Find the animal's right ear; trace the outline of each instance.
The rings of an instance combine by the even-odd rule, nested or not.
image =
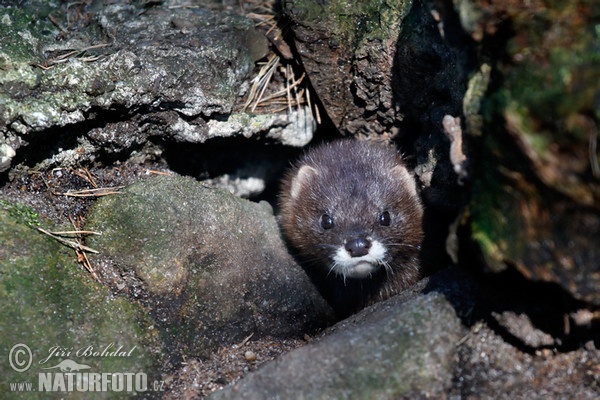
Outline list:
[[[318,171],[314,168],[308,165],[304,165],[299,168],[291,183],[290,194],[290,198],[295,199],[299,194],[302,186],[309,184],[313,177],[317,175]]]

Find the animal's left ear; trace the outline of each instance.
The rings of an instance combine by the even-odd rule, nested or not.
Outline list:
[[[403,187],[405,187],[408,191],[411,196],[419,197],[418,196],[416,187],[416,183],[414,178],[403,165],[397,165],[391,169],[392,174],[403,183]]]

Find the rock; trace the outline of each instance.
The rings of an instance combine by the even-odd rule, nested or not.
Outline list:
[[[530,319],[526,314],[517,314],[511,311],[504,311],[503,313],[494,315],[500,325],[506,328],[509,333],[523,341],[524,344],[532,348],[538,348],[549,347],[555,345],[555,341],[553,337],[546,333],[535,328]]]
[[[73,362],[87,366],[86,373],[146,373],[149,390],[152,381],[160,377],[165,352],[159,339],[159,333],[141,305],[120,296],[113,296],[107,288],[97,283],[76,262],[76,254],[34,228],[43,222],[33,210],[25,206],[0,200],[0,300],[3,306],[3,317],[0,326],[0,348],[6,358],[0,365],[0,372],[4,378],[0,386],[2,392],[10,392],[9,382],[32,382],[35,394],[30,392],[31,398],[47,398],[49,388],[45,386],[45,392],[38,387],[39,375],[49,376],[51,385],[63,375],[57,366],[65,362]],[[124,392],[105,391],[100,398],[114,398],[122,396]],[[74,398],[85,398],[84,394],[72,388]],[[32,365],[26,368],[29,359]]]
[[[154,107],[158,112],[168,102],[177,102],[176,111],[188,116],[230,112],[240,83],[248,74],[253,62],[244,46],[242,38],[252,29],[251,22],[240,16],[213,13],[208,9],[197,11],[181,8],[169,11],[164,8],[155,8],[148,12],[139,14],[134,6],[113,5],[105,7],[96,14],[87,10],[93,22],[88,30],[80,32],[85,42],[73,40],[62,43],[55,41],[56,29],[47,19],[40,18],[39,29],[49,30],[46,37],[41,37],[15,15],[23,12],[9,7],[3,9],[4,16],[13,21],[11,29],[21,32],[21,36],[31,38],[31,42],[23,43],[36,57],[44,57],[49,70],[35,69],[24,63],[16,63],[11,53],[4,53],[10,66],[10,73],[3,77],[3,88],[13,87],[12,91],[2,93],[8,100],[3,109],[3,120],[9,125],[20,118],[26,122],[22,128],[25,132],[46,129],[55,125],[62,126],[83,120],[92,107]],[[55,57],[68,50],[86,47],[88,55],[93,56],[95,60],[83,61],[79,58],[67,58],[61,63]],[[38,92],[46,94],[34,103],[25,104],[20,100],[35,83]],[[172,22],[176,19],[187,19],[187,30],[178,29]],[[158,45],[160,38],[169,37],[170,48],[167,52]],[[99,32],[110,35],[112,41],[102,37]]]
[[[86,228],[102,232],[102,236],[94,237],[88,244],[102,253],[104,263],[115,264],[119,270],[135,274],[143,283],[152,313],[168,344],[187,355],[206,356],[219,346],[239,342],[252,333],[257,337],[266,335],[298,337],[332,321],[332,312],[301,269],[287,252],[271,209],[233,196],[224,190],[206,187],[191,178],[172,176],[145,180],[131,186],[118,195],[106,197],[97,202],[88,218]]]
[[[25,161],[31,166],[31,157],[19,153],[24,146],[30,146],[39,168],[70,166],[106,155],[124,157],[136,151],[138,160],[155,157],[163,151],[164,142],[201,143],[215,137],[262,135],[285,144],[301,146],[309,141],[315,128],[311,118],[305,118],[307,110],[257,117],[234,112],[234,107],[247,86],[255,61],[269,51],[266,37],[255,30],[251,20],[232,11],[215,11],[210,6],[182,7],[176,2],[162,2],[143,5],[117,3],[99,7],[87,3],[72,7],[47,5],[43,9],[32,0],[19,7],[0,6],[0,35],[6,39],[0,56],[0,141],[10,146],[0,152],[0,170],[6,170],[12,161],[13,167]],[[239,124],[242,119],[251,120],[251,125]],[[67,29],[59,30],[58,26],[70,24]],[[14,149],[16,157],[5,150]]]
[[[438,292],[407,299],[406,293],[375,305],[331,328],[323,338],[291,352],[264,366],[256,372],[250,374],[234,385],[212,395],[210,399],[256,399],[275,398],[298,399],[308,398],[329,399],[369,398],[384,399],[442,397],[451,385],[455,358],[455,347],[461,336],[462,329],[451,305]]]
[[[565,295],[557,284],[539,283],[535,284],[522,278],[498,275],[482,280],[480,275],[477,279],[452,266],[428,278],[425,291],[441,293],[450,302],[463,323],[469,330],[456,345],[458,361],[454,365],[452,388],[444,394],[450,398],[488,398],[509,399],[538,397],[595,399],[600,395],[598,365],[598,327],[589,321],[583,326],[571,321],[569,334],[568,307],[581,307],[583,302],[565,302]]]
[[[530,354],[522,352],[517,348],[507,343],[506,339],[496,333],[487,326],[478,324],[474,326],[458,349],[458,359],[454,387],[448,393],[448,398],[489,398],[505,400],[516,399],[549,398],[568,398],[593,400],[600,397],[598,363],[599,351],[594,348],[555,353],[549,349]]]
[[[216,119],[208,121],[208,137],[228,137],[241,135],[247,138],[261,134],[266,134],[267,138],[275,140],[284,145],[298,147],[302,147],[308,144],[312,138],[313,131],[315,130],[314,121],[310,115],[311,110],[304,106],[288,114],[260,114],[256,115],[241,113],[233,113],[225,120],[220,120]]]
[[[506,4],[490,7],[475,1],[461,1],[459,7],[464,27],[477,39],[491,38],[509,24],[515,33],[508,41],[505,52],[492,66],[504,84],[487,94],[485,130],[479,168],[471,200],[469,229],[480,248],[488,270],[495,273],[514,268],[529,280],[557,283],[574,297],[596,307],[600,305],[600,266],[597,261],[600,257],[598,245],[600,241],[600,169],[598,162],[598,121],[600,117],[600,60],[597,55],[596,21],[589,12],[591,5],[582,1],[573,2],[564,7],[552,4],[535,3],[524,8]]]
[[[455,222],[469,199],[471,165],[474,154],[470,152],[471,132],[460,132],[457,136],[462,138],[463,145],[459,150],[465,152],[467,161],[457,170],[453,164],[453,148],[443,124],[445,118],[461,118],[469,113],[463,102],[467,85],[467,73],[470,67],[469,45],[453,27],[453,11],[444,10],[444,2],[429,4],[422,2],[413,2],[410,12],[402,21],[402,28],[396,44],[392,76],[392,86],[394,106],[398,111],[397,138],[401,150],[409,157],[414,157],[413,165],[420,182],[421,193],[425,206],[424,221],[425,239],[423,245],[423,261],[425,269],[434,272],[451,261],[452,251],[446,243],[452,240]]]
[[[396,40],[401,28],[402,21],[411,8],[411,2],[359,3],[350,5],[340,1],[322,2],[311,0],[289,0],[284,2],[284,12],[292,22],[296,47],[305,69],[329,117],[338,129],[352,133],[382,133],[390,130],[395,124],[396,111],[393,104],[392,75]]]
[[[4,172],[4,171],[9,169],[11,162],[12,159],[16,154],[13,148],[7,144],[3,143],[4,144],[0,144],[0,172]]]

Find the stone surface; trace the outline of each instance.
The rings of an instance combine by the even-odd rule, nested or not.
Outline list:
[[[447,394],[449,398],[489,398],[506,400],[519,399],[566,398],[592,400],[600,397],[600,375],[598,359],[600,352],[593,345],[570,352],[553,354],[552,350],[546,349],[533,354],[524,353],[507,343],[507,340],[485,325],[477,324],[465,338],[464,343],[458,348],[458,358],[453,387]]]
[[[515,34],[507,39],[506,53],[492,64],[496,74],[502,77],[502,85],[489,91],[485,105],[485,132],[479,167],[470,207],[472,236],[479,244],[489,270],[496,272],[513,267],[530,280],[557,283],[574,297],[596,306],[600,305],[600,272],[598,243],[600,239],[600,175],[598,142],[598,131],[600,83],[600,60],[597,49],[599,38],[592,4],[584,0],[562,5],[537,2],[522,7],[512,3],[492,6],[463,0],[458,6],[464,28],[476,39],[488,44],[510,24]]]
[[[394,61],[395,43],[401,28],[403,19],[410,10],[412,2],[408,1],[394,2],[366,2],[350,3],[338,0],[326,2],[307,0],[284,1],[285,14],[292,21],[296,46],[310,80],[335,127],[345,132],[356,134],[376,133],[381,134],[395,126],[396,111],[394,107],[391,80],[392,66]]]
[[[285,355],[246,377],[237,384],[213,395],[210,399],[254,399],[275,398],[298,399],[308,398],[329,399],[345,399],[366,398],[389,399],[427,397],[441,397],[451,385],[455,346],[461,337],[462,329],[452,307],[441,294],[431,293],[408,300],[397,297],[378,304],[331,328],[327,335],[319,340]]]
[[[99,7],[84,3],[66,7],[41,0],[30,0],[20,7],[0,6],[0,34],[5,40],[0,55],[0,141],[4,146],[0,151],[0,171],[6,170],[10,164],[43,167],[70,166],[105,156],[124,157],[137,152],[137,159],[151,158],[161,154],[163,142],[201,143],[215,137],[231,137],[266,136],[271,140],[294,146],[306,145],[315,129],[311,118],[305,118],[306,110],[258,117],[234,112],[234,107],[247,87],[255,62],[268,52],[268,41],[255,29],[251,20],[229,9],[210,3],[193,7],[181,7],[175,0],[145,6],[118,1]],[[28,152],[38,153],[33,160],[20,152],[29,145]],[[248,127],[239,120],[249,121]]]
[[[3,377],[0,388],[3,393],[11,393],[10,382],[31,382],[35,393],[27,393],[34,398],[48,398],[49,392],[38,392],[38,374],[51,373],[59,378],[63,375],[58,368],[48,369],[67,359],[91,367],[84,372],[100,373],[105,372],[137,373],[141,372],[147,374],[149,381],[160,378],[162,372],[160,368],[164,354],[158,331],[142,306],[122,297],[116,297],[105,287],[93,281],[90,275],[75,262],[75,253],[37,230],[43,222],[33,210],[23,205],[0,200],[0,300],[3,305],[3,316],[0,325],[0,350],[4,356],[0,368]],[[24,346],[29,347],[32,362],[29,368],[22,372],[15,371],[12,365],[25,368],[28,358]],[[101,398],[115,398],[122,396],[123,392],[108,391],[101,394]],[[118,351],[119,347],[128,354],[124,356],[91,354]],[[85,398],[86,394],[72,390],[75,398]]]
[[[117,269],[136,275],[143,283],[153,315],[165,337],[165,341],[187,355],[207,356],[219,346],[239,342],[252,333],[257,337],[266,335],[298,337],[332,320],[332,312],[300,268],[286,251],[270,207],[240,199],[223,190],[206,187],[191,178],[173,176],[149,179],[131,186],[118,195],[100,199],[89,215],[86,228],[103,234],[90,240],[89,245],[101,252],[103,262],[115,263]]]

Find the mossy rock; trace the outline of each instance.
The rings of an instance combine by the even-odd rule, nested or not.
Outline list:
[[[105,259],[102,263],[115,265],[122,273],[135,275],[143,285],[145,299],[166,346],[181,355],[207,357],[221,346],[239,342],[252,333],[254,339],[268,335],[281,337],[300,336],[332,321],[332,311],[302,269],[287,252],[271,209],[265,205],[238,198],[224,190],[207,187],[193,178],[175,175],[155,177],[137,182],[114,196],[106,196],[95,203],[87,218],[86,229],[102,232],[101,236],[90,238],[89,245],[101,253],[92,260]]]
[[[600,238],[600,218],[598,214],[598,202],[600,198],[600,174],[597,127],[600,114],[600,56],[597,49],[600,36],[597,7],[584,0],[572,2],[535,3],[523,9],[509,4],[499,5],[495,12],[509,19],[514,33],[507,41],[504,55],[493,65],[496,84],[491,85],[482,105],[482,115],[485,121],[481,152],[469,211],[471,231],[490,270],[499,272],[507,268],[516,268],[526,279],[556,283],[570,296],[596,305],[600,304],[597,243]],[[473,22],[485,26],[485,18]]]
[[[156,368],[162,351],[157,333],[143,309],[124,298],[114,297],[107,288],[94,281],[91,276],[76,263],[74,252],[36,230],[34,226],[40,223],[34,211],[24,206],[1,201],[0,209],[0,301],[3,305],[3,317],[0,326],[0,348],[5,360],[0,366],[0,392],[11,393],[11,382],[30,382],[35,393],[27,393],[27,398],[65,397],[65,392],[40,392],[38,373],[53,381],[67,378],[57,365],[67,360],[90,367],[81,372],[90,373],[146,373],[150,385],[158,376]],[[100,398],[122,397],[124,393],[109,390],[99,394]],[[68,398],[87,398],[87,393],[73,389]],[[29,358],[27,347],[30,351],[31,365],[21,373],[14,369],[25,369]]]

